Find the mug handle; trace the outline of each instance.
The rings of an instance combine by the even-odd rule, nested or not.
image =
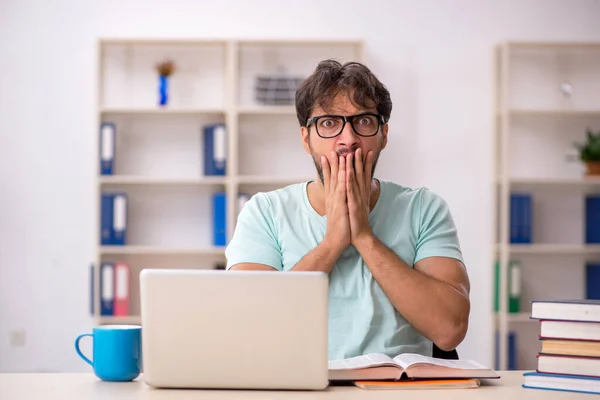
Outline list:
[[[90,365],[93,367],[93,362],[85,356],[83,354],[80,350],[79,345],[79,343],[82,338],[86,336],[89,336],[93,338],[93,335],[91,334],[82,334],[78,336],[75,341],[75,349],[78,355],[85,361]]]

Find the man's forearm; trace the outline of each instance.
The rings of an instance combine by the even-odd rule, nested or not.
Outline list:
[[[290,271],[321,271],[329,274],[334,266],[341,253],[341,251],[332,246],[326,241],[324,240],[312,250],[303,257]]]
[[[418,331],[444,350],[454,349],[464,338],[470,307],[468,297],[447,283],[439,281],[420,272],[410,267],[383,243],[374,236],[370,236],[356,245],[358,250],[373,276],[398,312]]]

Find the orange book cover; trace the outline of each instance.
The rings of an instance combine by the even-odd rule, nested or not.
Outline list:
[[[441,380],[416,380],[394,381],[355,381],[354,385],[360,388],[370,390],[398,390],[429,389],[474,388],[478,388],[481,382],[477,379],[443,379]]]

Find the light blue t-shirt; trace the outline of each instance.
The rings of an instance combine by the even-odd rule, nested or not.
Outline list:
[[[393,306],[354,247],[350,245],[340,256],[329,276],[329,326],[328,357],[330,361],[375,352],[381,352],[393,357],[401,353],[409,352],[432,356],[432,342],[416,331]],[[307,193],[307,181],[269,192],[254,194],[241,210],[232,239],[226,249],[227,269],[238,263],[258,263],[270,266],[280,271],[288,271],[323,240],[327,226],[326,217],[318,214],[310,204]],[[373,233],[411,267],[421,259],[432,256],[442,256],[455,258],[463,262],[455,225],[446,202],[442,198],[426,188],[413,189],[380,179],[380,195],[369,217]]]

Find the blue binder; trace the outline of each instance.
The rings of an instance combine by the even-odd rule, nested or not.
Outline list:
[[[508,370],[517,370],[517,352],[516,333],[513,331],[509,331],[507,339],[507,354]],[[499,331],[496,329],[494,339],[494,350],[495,358],[494,369],[498,370],[500,368],[499,363],[500,359],[499,344]]]
[[[523,244],[528,243],[532,243],[532,199],[531,195],[525,194],[516,194],[512,193],[510,199],[510,219],[509,223],[510,229],[510,243]]]
[[[114,123],[108,122],[101,123],[100,132],[100,144],[99,148],[100,152],[100,171],[101,175],[112,175],[114,167],[115,146],[116,132],[116,127]]]
[[[217,124],[207,125],[203,128],[204,160],[204,176],[226,176],[227,154],[227,132],[225,124]]]
[[[532,223],[533,224],[532,195],[524,195],[522,199],[523,215],[523,222],[521,238],[524,243],[533,243],[532,233],[533,229]]]
[[[100,220],[101,228],[100,226],[101,232],[100,231],[101,238],[101,245],[112,245],[114,236],[113,231],[113,195],[108,193],[103,193],[101,196],[101,216]]]
[[[113,193],[113,218],[112,222],[113,236],[113,245],[126,245],[127,220],[127,210],[128,198],[126,193]]]
[[[213,194],[213,227],[214,231],[213,236],[213,246],[225,246],[227,241],[227,236],[226,227],[227,223],[226,216],[226,192],[218,192]]]
[[[586,299],[600,300],[600,264],[586,264]]]
[[[600,196],[586,196],[585,207],[585,223],[586,239],[586,243],[591,243],[596,244],[600,243]]]
[[[517,370],[517,341],[516,332],[512,331],[508,333],[508,370]]]
[[[114,264],[105,262],[101,264],[100,275],[100,302],[101,306],[100,315],[105,316],[112,316],[114,313]]]

